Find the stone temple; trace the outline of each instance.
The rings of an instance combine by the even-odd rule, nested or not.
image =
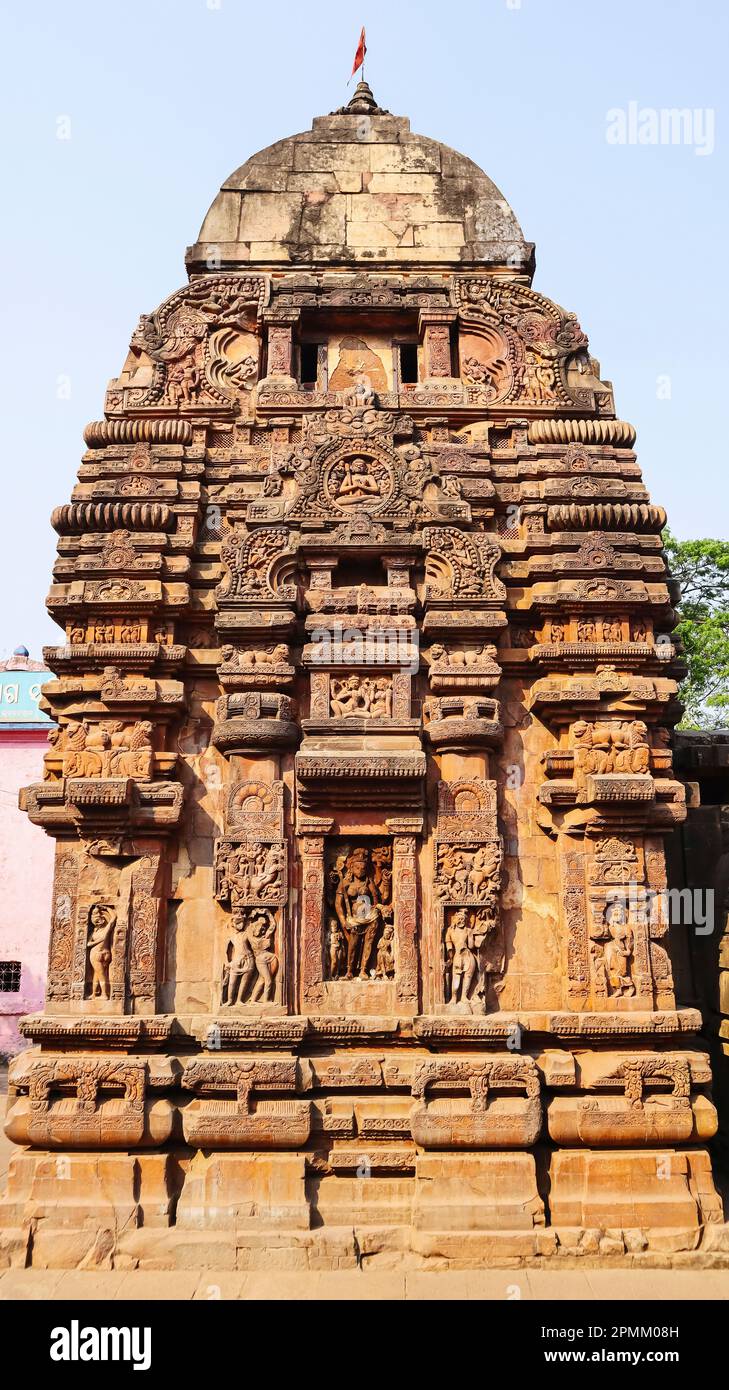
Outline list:
[[[252,157],[223,184],[186,259],[189,282],[140,321],[100,421],[90,424],[73,499],[53,513],[59,555],[47,604],[65,636],[44,655],[55,677],[43,689],[54,720],[43,780],[21,794],[29,819],[57,842],[46,1009],[21,1025],[29,1046],[12,1064],[7,1129],[18,1148],[0,1207],[5,1261],[49,1266],[342,1268],[379,1255],[438,1267],[579,1253],[619,1256],[718,1249],[725,1230],[707,1147],[717,1125],[698,1012],[675,998],[664,842],[685,816],[686,788],[672,770],[672,728],[679,716],[672,588],[660,544],[664,512],[650,501],[635,458],[633,426],[622,421],[576,317],[531,288],[534,252],[497,187],[469,160],[380,108],[364,82],[347,106]]]

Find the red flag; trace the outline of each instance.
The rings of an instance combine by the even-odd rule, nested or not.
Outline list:
[[[366,52],[365,28],[363,26],[355,56],[352,71],[349,79],[354,75],[358,68],[362,66]]]

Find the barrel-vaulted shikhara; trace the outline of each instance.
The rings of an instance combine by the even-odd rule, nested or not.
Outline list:
[[[19,1148],[0,1209],[7,1259],[55,1266],[99,1263],[338,1268],[381,1250],[463,1264],[576,1251],[614,1255],[719,1248],[725,1236],[706,1145],[715,1129],[708,1062],[695,1040],[701,1018],[675,1001],[665,900],[665,839],[685,814],[685,787],[672,774],[671,729],[678,716],[672,592],[660,543],[664,512],[650,502],[633,453],[634,429],[621,420],[576,318],[531,288],[533,250],[499,191],[473,163],[381,109],[363,82],[347,106],[254,156],[223,184],[187,257],[189,283],[141,319],[100,421],[89,425],[77,487],[52,519],[60,538],[49,608],[66,637],[45,656],[56,677],[43,690],[55,720],[42,781],[23,792],[27,815],[57,841],[46,1010],[23,1023],[31,1047],[13,1063],[7,1125]]]

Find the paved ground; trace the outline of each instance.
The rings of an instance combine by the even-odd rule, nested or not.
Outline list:
[[[0,1300],[34,1299],[39,1300],[195,1300],[228,1299],[293,1301],[348,1300],[471,1300],[581,1300],[599,1302],[605,1299],[634,1300],[729,1300],[729,1271],[633,1271],[629,1270],[541,1271],[396,1272],[364,1273],[356,1271],[305,1274],[280,1272],[255,1274],[174,1272],[123,1272],[50,1271],[32,1270],[11,1270],[0,1275]]]
[[[574,1270],[501,1270],[450,1272],[397,1271],[321,1273],[273,1272],[268,1273],[129,1271],[76,1271],[17,1269],[0,1272],[0,1301],[7,1300],[214,1300],[388,1300],[576,1300],[597,1301],[604,1299],[729,1300],[729,1270],[634,1270],[617,1268]],[[5,1105],[5,1079],[0,1069],[0,1191],[3,1187],[12,1146],[1,1131]]]

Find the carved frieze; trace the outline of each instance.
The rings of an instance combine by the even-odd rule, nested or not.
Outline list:
[[[542,1126],[542,1111],[539,1076],[532,1058],[508,1056],[501,1057],[432,1059],[418,1063],[413,1072],[412,1087],[413,1105],[410,1116],[411,1130],[416,1143],[425,1149],[482,1149],[517,1148],[533,1144],[539,1137]],[[438,1090],[449,1093],[448,1099],[438,1100]]]
[[[8,1109],[8,1130],[14,1141],[45,1149],[80,1149],[85,1150],[142,1148],[165,1143],[172,1131],[174,1112],[169,1101],[158,1099],[152,1104],[147,1091],[148,1067],[144,1060],[133,1058],[71,1057],[39,1058],[21,1078],[23,1092]]]
[[[296,1149],[306,1144],[311,1130],[311,1103],[295,1098],[297,1087],[297,1064],[295,1059],[269,1059],[237,1057],[212,1060],[195,1059],[188,1063],[182,1077],[182,1086],[195,1096],[183,1112],[183,1125],[186,1142],[198,1148],[245,1149]],[[275,1097],[264,1108],[256,1103],[260,1093]]]

